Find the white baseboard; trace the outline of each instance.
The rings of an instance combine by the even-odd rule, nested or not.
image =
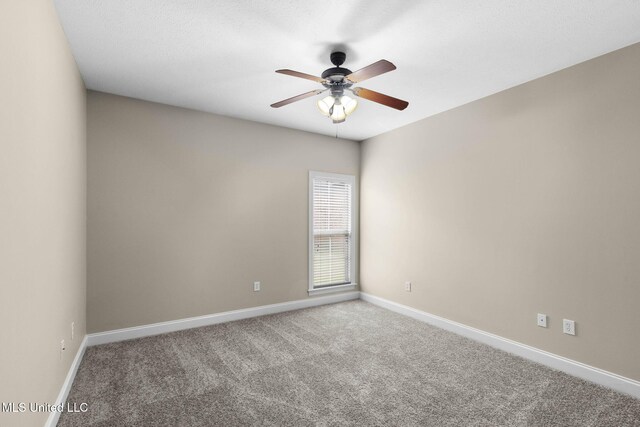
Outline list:
[[[82,341],[79,347],[75,357],[70,367],[57,398],[55,402],[56,406],[62,405],[64,407],[72,385],[81,362],[87,346],[87,336],[85,336]],[[45,427],[55,427],[57,424],[61,413],[57,411],[50,412],[50,414],[45,424]]]
[[[249,308],[224,312],[208,315],[127,328],[97,333],[89,334],[87,346],[91,346],[116,342],[155,335],[238,320],[300,309],[351,300],[359,299],[359,292],[355,291],[331,295]]]
[[[360,291],[360,298],[365,301],[390,310],[472,339],[552,368],[566,373],[630,395],[640,399],[640,382],[548,352],[471,327],[434,315],[366,293]]]

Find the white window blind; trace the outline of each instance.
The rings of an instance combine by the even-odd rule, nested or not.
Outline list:
[[[349,180],[320,176],[314,176],[312,180],[312,233],[313,237],[312,252],[312,262],[313,266],[312,283],[313,289],[351,283],[352,259],[352,204],[353,184]]]

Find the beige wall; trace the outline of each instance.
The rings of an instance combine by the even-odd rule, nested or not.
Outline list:
[[[0,402],[54,402],[85,332],[85,158],[85,89],[50,0],[5,0],[0,3],[0,50],[2,57],[0,79],[0,326]],[[42,426],[47,417],[47,413],[10,415],[0,412],[0,425],[23,426]],[[60,361],[60,342],[66,340],[67,348]],[[71,341],[71,321],[76,325],[76,340]]]
[[[307,298],[308,170],[316,170],[359,175],[359,143],[95,92],[88,93],[88,330],[94,332]],[[252,292],[253,281],[262,281],[262,292]]]
[[[640,308],[640,78],[640,43],[363,142],[361,173],[361,285],[363,291],[614,372],[640,381]],[[573,337],[561,333],[562,318],[576,320],[577,336]],[[535,326],[537,312],[551,316],[548,330]],[[413,292],[403,290],[404,281],[413,281]]]

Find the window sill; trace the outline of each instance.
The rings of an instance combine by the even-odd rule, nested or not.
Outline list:
[[[324,294],[339,292],[351,290],[355,290],[358,285],[354,283],[350,283],[352,284],[338,285],[324,288],[314,289],[310,289],[308,292],[309,296],[319,295]]]

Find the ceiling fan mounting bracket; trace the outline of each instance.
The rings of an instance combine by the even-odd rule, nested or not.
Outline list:
[[[340,51],[336,51],[331,53],[330,56],[331,63],[332,63],[337,67],[339,67],[344,63],[346,59],[346,55],[345,53]]]

